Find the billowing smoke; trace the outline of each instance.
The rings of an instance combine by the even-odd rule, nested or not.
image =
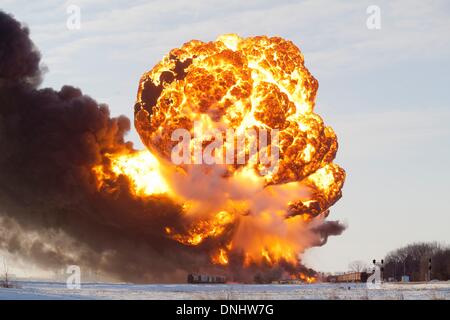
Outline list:
[[[124,136],[130,129],[130,120],[123,116],[111,117],[107,106],[83,94],[81,90],[70,86],[64,86],[59,90],[39,87],[42,77],[40,66],[40,55],[30,39],[28,29],[8,15],[0,11],[0,248],[28,260],[45,269],[55,269],[75,264],[109,275],[119,280],[138,282],[171,282],[184,281],[187,272],[207,270],[215,271],[205,251],[220,239],[212,239],[200,248],[188,248],[168,237],[164,228],[168,224],[182,230],[184,222],[180,207],[164,196],[138,198],[130,193],[129,179],[122,176],[114,180],[107,193],[98,190],[92,168],[110,161],[106,154],[134,152],[132,144],[125,141]],[[281,272],[277,270],[251,270],[245,275],[230,264],[230,270],[237,279],[247,279],[249,274],[257,274],[263,278],[267,274]],[[329,228],[325,225],[316,229],[322,240],[317,245],[324,244],[329,234],[338,234],[343,230],[339,227]]]

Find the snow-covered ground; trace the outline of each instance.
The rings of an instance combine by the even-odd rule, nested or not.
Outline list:
[[[175,299],[365,299],[394,299],[398,300],[407,299],[443,299],[450,300],[450,281],[445,282],[419,283],[384,283],[380,289],[367,289],[366,284],[332,284],[328,283],[297,285],[242,285],[238,284],[216,285],[165,284],[153,285],[107,284],[82,284],[81,289],[67,289],[65,283],[39,282],[18,282],[19,288],[5,289],[0,287],[0,300],[9,299],[112,299],[162,299],[166,300]]]

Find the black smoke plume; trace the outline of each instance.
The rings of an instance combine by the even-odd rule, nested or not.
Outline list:
[[[130,195],[127,180],[123,177],[114,182],[116,191],[112,194],[102,194],[97,191],[91,168],[108,160],[103,155],[107,153],[132,152],[132,144],[124,141],[124,135],[130,128],[130,121],[125,117],[111,118],[107,105],[99,104],[75,87],[65,86],[58,91],[49,88],[38,89],[42,76],[39,65],[40,55],[29,38],[29,31],[7,14],[0,12],[0,232],[0,247],[29,259],[43,267],[54,268],[63,267],[69,264],[77,264],[111,274],[123,280],[140,281],[164,280],[165,275],[176,273],[180,265],[201,263],[201,259],[191,254],[187,255],[178,245],[164,236],[164,222],[175,223],[180,220],[179,208],[166,199],[137,200]]]

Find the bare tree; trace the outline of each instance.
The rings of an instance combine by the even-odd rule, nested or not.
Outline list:
[[[0,282],[0,287],[6,288],[10,288],[12,287],[12,283],[10,281],[9,276],[9,272],[8,265],[5,259],[3,259],[3,274],[2,278],[3,278]]]
[[[351,262],[348,266],[350,270],[354,272],[363,272],[367,270],[368,266],[368,264],[363,261],[359,260],[358,260]]]

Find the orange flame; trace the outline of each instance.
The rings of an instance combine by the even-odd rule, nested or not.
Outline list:
[[[116,178],[121,175],[128,177],[131,185],[132,191],[136,196],[143,197],[159,194],[169,193],[169,188],[164,178],[161,174],[158,161],[154,155],[147,151],[140,151],[135,153],[120,155],[106,155],[111,161],[109,168],[101,165],[93,168],[98,180],[98,187],[101,188],[107,185],[107,181]]]
[[[213,263],[225,266],[228,265],[229,261],[228,255],[227,251],[223,248],[219,248],[219,250],[217,254],[212,256],[211,258]]]
[[[166,226],[166,233],[179,242],[187,245],[191,245],[196,246],[203,242],[206,238],[211,237],[216,237],[221,235],[225,230],[227,226],[233,223],[234,217],[229,213],[225,211],[221,211],[215,215],[215,217],[211,220],[201,220],[191,226],[191,227],[187,233],[183,235],[174,233],[172,229]]]

